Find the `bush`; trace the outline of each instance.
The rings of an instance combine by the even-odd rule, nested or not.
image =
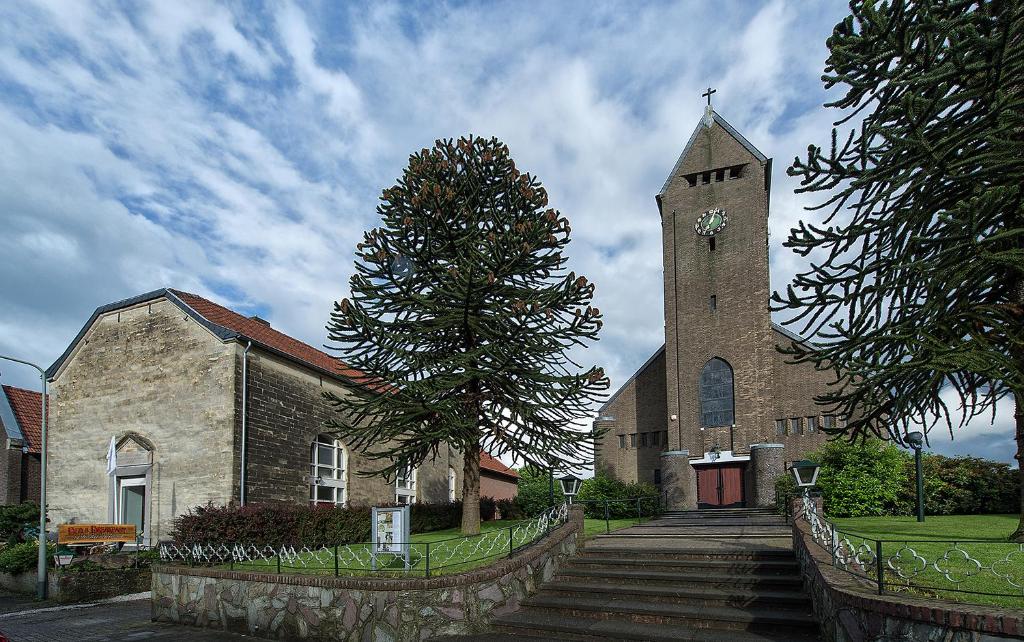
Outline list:
[[[890,443],[875,440],[854,444],[841,440],[829,441],[822,449],[807,454],[807,458],[821,465],[817,486],[821,493],[826,514],[835,517],[849,517],[895,515],[913,515],[916,510],[916,481],[913,455]],[[1014,513],[1019,510],[1016,471],[1005,464],[969,457],[952,458],[926,454],[922,461],[925,484],[925,512],[932,515]],[[776,490],[783,500],[788,501],[799,494],[794,479],[788,474],[776,481]]]
[[[1019,490],[1016,471],[1005,464],[972,457],[949,457],[925,454],[922,461],[922,466],[925,483],[925,514],[936,515],[1014,513],[1019,512]],[[908,456],[905,464],[908,483],[900,491],[900,514],[916,514],[916,485],[915,468],[912,456]]]
[[[583,480],[580,491],[575,502],[584,505],[585,517],[603,519],[605,515],[605,502],[607,501],[608,517],[612,519],[623,519],[637,516],[637,498],[648,498],[641,500],[640,510],[645,516],[653,513],[657,505],[658,489],[651,484],[644,482],[627,483],[602,473],[598,473],[592,478]]]
[[[0,572],[18,574],[35,568],[37,564],[39,551],[38,542],[30,541],[11,545],[0,552]],[[52,565],[54,550],[53,545],[47,545],[47,565]]]
[[[525,510],[516,497],[516,498],[496,500],[496,506],[501,515],[501,519],[514,520],[521,520],[527,517]]]
[[[371,510],[368,506],[348,508],[318,505],[251,504],[244,507],[208,505],[193,509],[175,519],[172,536],[176,542],[189,545],[201,544],[241,543],[259,546],[297,546],[320,547],[369,542],[371,538],[370,526]],[[420,503],[412,505],[410,512],[410,526],[413,533],[427,532],[458,527],[461,521],[462,503],[456,502],[440,504]],[[493,520],[494,501],[490,500],[489,510]]]
[[[14,544],[23,540],[22,533],[26,528],[34,529],[37,533],[40,514],[38,504],[27,501],[20,504],[4,505],[0,506],[0,539],[10,544]]]
[[[411,512],[411,531],[414,533],[429,532],[460,527],[462,515],[462,502],[451,502],[438,504],[426,503],[417,503],[412,505]],[[485,517],[484,498],[481,498],[481,520],[493,519],[493,505],[490,509],[491,518]]]
[[[523,518],[535,517],[551,507],[549,484],[549,474],[547,470],[526,466],[518,470],[519,479],[517,496],[514,501],[517,507],[516,512]],[[555,480],[553,496],[555,504],[561,504],[565,499],[559,484]]]
[[[496,500],[492,497],[480,497],[479,501],[481,521],[493,521],[496,517],[497,507]]]

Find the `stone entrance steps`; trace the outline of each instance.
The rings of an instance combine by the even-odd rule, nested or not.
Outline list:
[[[578,556],[565,562],[537,594],[523,600],[519,611],[501,616],[492,621],[493,634],[459,638],[495,642],[506,640],[639,640],[660,641],[810,642],[819,639],[819,629],[809,598],[803,591],[799,568],[791,549],[791,532],[782,520],[759,510],[729,509],[721,511],[687,511],[614,533],[590,538]]]

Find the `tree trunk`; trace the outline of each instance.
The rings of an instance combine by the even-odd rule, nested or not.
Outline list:
[[[480,533],[480,449],[475,447],[469,447],[464,454],[463,479],[463,507],[461,529],[462,535],[475,535]]]
[[[1024,542],[1024,393],[1018,391],[1014,393],[1015,407],[1015,411],[1014,416],[1015,420],[1017,451],[1015,457],[1018,463],[1018,480],[1020,491],[1020,505],[1021,511],[1020,521],[1017,529],[1010,537],[1011,541],[1020,542]]]

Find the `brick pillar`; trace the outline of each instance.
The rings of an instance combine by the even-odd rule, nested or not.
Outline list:
[[[662,486],[665,502],[665,509],[670,510],[693,510],[697,508],[696,493],[696,477],[695,472],[689,461],[689,450],[684,450],[663,452],[661,456]]]
[[[752,472],[753,488],[752,496],[746,505],[756,507],[764,507],[775,506],[775,483],[778,478],[785,474],[784,448],[782,444],[752,444],[750,448],[750,468]]]

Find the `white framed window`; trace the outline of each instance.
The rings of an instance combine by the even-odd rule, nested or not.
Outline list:
[[[320,434],[311,445],[310,474],[310,502],[315,505],[345,505],[348,496],[346,492],[348,453],[341,441],[330,436]]]
[[[416,502],[416,492],[417,470],[414,468],[400,471],[396,477],[395,485],[396,503],[400,505],[412,504]]]
[[[448,488],[449,502],[456,502],[456,472],[453,467],[449,467],[448,472]]]

